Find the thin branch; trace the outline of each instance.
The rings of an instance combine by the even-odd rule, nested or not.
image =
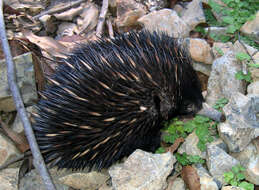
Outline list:
[[[3,14],[3,0],[0,0],[0,36],[1,38],[3,51],[5,56],[5,60],[7,65],[7,71],[8,83],[11,90],[12,94],[16,107],[24,127],[25,133],[29,143],[33,155],[35,168],[36,168],[41,176],[43,181],[45,184],[47,189],[50,190],[56,190],[56,189],[52,181],[48,171],[44,163],[44,162],[43,158],[41,154],[31,127],[31,125],[27,116],[18,87],[16,83],[16,78],[14,72],[15,69],[8,42],[6,35],[4,19]]]
[[[114,39],[114,34],[112,24],[110,19],[107,19],[106,23],[108,27],[108,29],[109,35],[111,39]]]
[[[99,37],[101,37],[104,23],[107,11],[108,11],[108,0],[103,0],[102,5],[102,6],[100,14],[98,21],[96,32],[96,36]]]
[[[242,42],[240,38],[240,34],[238,32],[238,40],[241,45],[242,45],[246,52],[250,57],[253,63],[255,64],[256,63],[255,60],[254,61],[252,54],[251,56],[247,48],[243,42]]]
[[[87,0],[78,0],[80,1],[73,2],[67,5],[60,7],[56,7],[58,8],[47,10],[49,11],[42,12],[39,14],[33,17],[33,19],[37,20],[38,19],[42,16],[46,15],[47,14],[52,14],[60,12],[68,9],[78,5]]]

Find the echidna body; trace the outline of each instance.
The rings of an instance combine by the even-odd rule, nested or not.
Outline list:
[[[203,101],[200,84],[196,74],[191,65],[191,61],[185,51],[177,44],[176,40],[164,34],[151,33],[143,31],[138,33],[132,32],[118,36],[114,39],[106,39],[82,45],[73,51],[69,58],[65,60],[66,64],[60,65],[54,75],[50,79],[50,83],[43,93],[38,105],[38,115],[33,126],[37,140],[46,162],[62,168],[82,169],[86,167],[99,169],[108,167],[113,163],[123,157],[128,155],[138,148],[148,151],[153,151],[159,147],[160,137],[161,121],[165,120],[174,116],[193,112],[200,109]]]

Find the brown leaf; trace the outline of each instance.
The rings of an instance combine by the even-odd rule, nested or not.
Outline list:
[[[176,152],[174,151],[177,150],[180,144],[185,141],[184,138],[177,138],[174,143],[174,144],[167,148],[166,149],[166,150],[171,152],[172,153]]]
[[[33,34],[31,31],[27,30],[23,30],[22,32],[25,37],[31,42],[35,44],[41,48],[41,49],[45,51],[49,54],[55,57],[64,58],[66,58],[66,55],[64,54],[68,54],[68,49],[64,46],[52,38],[47,36],[41,37]]]
[[[0,123],[2,127],[3,130],[10,139],[14,142],[16,146],[22,153],[29,149],[29,145],[25,136],[14,131],[7,126],[7,124],[5,124],[0,118]]]
[[[200,180],[198,175],[196,169],[191,166],[184,166],[182,170],[181,175],[185,183],[189,189],[190,190],[200,190],[201,186],[200,184]]]

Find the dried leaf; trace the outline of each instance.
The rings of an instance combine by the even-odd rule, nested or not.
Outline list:
[[[66,55],[64,54],[68,54],[68,49],[57,41],[50,37],[45,36],[43,37],[38,36],[34,35],[31,31],[27,30],[23,30],[23,35],[31,42],[35,44],[41,48],[41,49],[45,51],[49,54],[55,57],[64,58],[66,58]]]
[[[190,190],[199,190],[201,189],[200,180],[198,175],[196,169],[191,166],[184,166],[182,170],[181,175],[185,183],[189,189]]]

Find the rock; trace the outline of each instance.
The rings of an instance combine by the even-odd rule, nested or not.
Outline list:
[[[173,182],[172,186],[167,188],[167,190],[186,190],[185,184],[183,180],[181,179],[183,178],[178,178],[180,177],[176,178]],[[172,177],[169,177],[168,181],[170,182],[170,178]]]
[[[79,26],[79,33],[87,33],[92,30],[97,26],[99,15],[99,10],[97,6],[92,3],[89,3],[83,10],[80,16],[82,18],[82,22],[81,23],[77,22],[77,23]]]
[[[216,146],[207,146],[207,166],[211,175],[215,178],[222,184],[224,183],[223,174],[231,170],[233,166],[240,164],[240,162],[228,154],[222,149]]]
[[[112,179],[113,188],[116,190],[136,190],[134,189],[143,190],[147,189],[152,190],[159,190],[163,189],[167,186],[166,179],[173,169],[173,165],[176,161],[175,157],[169,152],[162,154],[152,154],[138,149],[130,155],[124,163],[115,165],[109,169],[109,173]]]
[[[145,5],[149,11],[152,11],[162,9],[168,6],[168,1],[166,0],[136,0],[136,1],[141,3]]]
[[[225,43],[219,42],[215,42],[214,41],[212,50],[215,58],[218,58],[222,56],[229,51],[233,51],[234,49],[233,44],[230,42]],[[222,52],[223,54],[223,55],[221,54]]]
[[[59,178],[59,181],[65,185],[66,185],[75,189],[89,190],[96,189],[97,189],[103,185],[109,178],[109,176],[99,172],[98,172],[93,171],[88,173],[79,172],[70,174],[63,177]]]
[[[17,56],[13,59],[15,64],[16,70],[17,85],[18,85],[24,104],[27,106],[33,105],[36,102],[37,98],[37,93],[35,83],[34,69],[32,61],[32,56],[30,52]],[[16,110],[13,100],[10,89],[9,88],[7,79],[7,75],[6,64],[4,60],[0,60],[0,65],[0,111],[10,112]]]
[[[256,63],[259,63],[259,53],[257,49],[253,47],[246,44],[247,43],[242,42],[243,44],[243,45],[238,41],[237,40],[234,44],[234,51],[238,53],[243,52],[243,53],[247,53],[248,50],[248,52],[252,57]],[[245,46],[246,48],[243,47]]]
[[[20,154],[19,150],[15,147],[13,143],[2,134],[0,134],[0,165],[2,165],[9,161],[13,158],[19,156]],[[18,164],[19,163],[15,163],[16,167]]]
[[[71,22],[62,22],[58,27],[57,35],[60,37],[65,36],[71,36],[75,34],[78,29],[77,30],[77,25]]]
[[[54,34],[56,32],[57,28],[57,20],[54,16],[50,15],[44,15],[39,18],[39,19],[43,24],[46,31],[48,33]]]
[[[19,115],[17,113],[14,121],[11,127],[12,129],[13,130],[18,133],[23,133],[24,131],[23,125]],[[30,120],[32,116],[32,113],[36,113],[36,109],[35,106],[31,106],[26,108],[27,115],[29,118]]]
[[[207,64],[212,64],[213,58],[211,49],[209,45],[205,40],[201,39],[198,39],[192,38],[188,40],[187,39],[188,49],[189,51],[192,59],[196,62],[201,62]]]
[[[146,8],[140,3],[138,3],[134,0],[117,0],[117,18],[115,22],[119,30],[127,30],[127,28],[132,27],[136,27],[138,23],[137,22],[138,19],[142,16],[146,14]]]
[[[205,23],[206,21],[205,14],[204,16],[203,8],[201,0],[194,0],[189,3],[188,4],[183,11],[182,14],[181,18],[183,19],[190,28],[192,31],[198,24],[202,23]]]
[[[208,76],[210,76],[211,71],[211,67],[213,66],[206,64],[193,62],[193,66],[194,70],[198,71]]]
[[[231,98],[228,104],[224,106],[223,111],[226,117],[226,122],[222,123],[218,126],[219,135],[228,146],[229,150],[232,152],[239,152],[245,149],[252,139],[256,138],[259,134],[259,119],[257,115],[259,111],[259,96],[255,96],[247,97],[239,93],[235,93]]]
[[[155,31],[162,31],[173,37],[178,38],[180,38],[187,37],[190,31],[190,29],[184,21],[178,16],[176,12],[170,9],[162,9],[158,11],[154,11],[138,19],[138,23],[139,23],[144,26],[144,28],[152,32]]]
[[[240,161],[241,165],[246,168],[245,172],[244,173],[246,177],[247,178],[245,179],[254,184],[259,185],[259,153],[254,144],[252,143],[250,143],[244,150],[238,153],[232,153],[231,155]]]
[[[255,19],[251,20],[253,21],[248,21],[241,27],[240,31],[247,35],[254,37],[258,40],[259,40],[259,11],[257,11]]]
[[[229,51],[221,57],[217,59],[213,62],[212,69],[208,82],[208,90],[207,88],[208,93],[206,97],[206,101],[209,105],[213,106],[216,102],[217,100],[221,98],[225,98],[230,99],[232,95],[238,92],[239,92],[243,94],[245,93],[245,82],[241,80],[236,79],[235,76],[238,71],[241,71],[242,66],[240,62],[239,63],[235,57],[235,54],[231,51]]]
[[[198,175],[199,175],[201,187],[201,190],[218,190],[219,188],[217,184],[215,179],[209,175],[207,170],[201,166],[194,166],[194,167],[196,170]]]
[[[178,153],[183,154],[185,152],[187,153],[185,154],[192,155],[197,155],[204,159],[206,158],[206,152],[201,152],[201,151],[197,146],[197,145],[199,141],[199,140],[196,134],[194,133],[196,132],[192,132],[185,140],[183,144],[182,144],[178,150]]]
[[[221,190],[245,190],[243,188],[234,186],[224,186],[224,188],[223,186]]]
[[[255,94],[259,95],[259,81],[255,81],[257,82],[250,83],[247,88],[248,95],[249,94]]]
[[[20,180],[20,186],[19,190],[46,190],[46,187],[42,180],[42,178],[40,177],[35,169],[33,169],[22,178]],[[59,179],[58,181],[58,176],[66,175],[66,173],[71,173],[70,171],[64,170],[59,170],[52,168],[54,169],[49,169],[50,174],[55,185],[57,189],[58,190],[67,190],[71,189],[71,188],[60,183]]]
[[[17,190],[18,178],[19,168],[6,168],[8,169],[1,170],[0,173],[0,182],[1,180],[0,186],[0,190]]]

